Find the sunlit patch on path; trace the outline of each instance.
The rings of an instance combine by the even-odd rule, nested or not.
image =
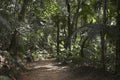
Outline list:
[[[43,66],[38,65],[33,68],[36,69],[40,69],[53,70],[63,70],[68,68],[69,67],[65,66],[60,67],[56,66],[53,64],[48,64],[46,65],[41,65]]]
[[[55,62],[55,59],[49,59],[47,60],[43,60],[33,63],[30,64],[32,65],[27,68],[30,69],[26,72],[21,73],[21,74],[18,79],[19,80],[114,80],[110,77],[112,76],[108,76],[99,74],[99,72],[94,70],[95,69],[90,69],[89,67],[85,67],[77,69],[77,72],[71,71],[72,69],[70,67],[61,65],[61,63],[57,62]],[[80,72],[78,71],[79,69],[80,71]]]

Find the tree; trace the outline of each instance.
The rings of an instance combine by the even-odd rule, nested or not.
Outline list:
[[[18,51],[18,44],[20,33],[17,29],[16,27],[13,33],[12,37],[9,48],[8,47],[8,51],[11,51],[12,55],[14,55],[15,57],[13,58],[17,58],[16,57],[15,55],[17,55]],[[23,3],[22,8],[18,16],[18,20],[16,21],[22,22],[23,21],[24,22],[25,15],[26,13],[26,9],[28,5],[29,0],[28,2],[28,0],[24,0]]]
[[[68,33],[68,35],[66,41],[66,48],[70,48],[68,49],[71,50],[71,39],[72,29],[73,29],[71,25],[71,13],[70,0],[66,0],[67,10],[68,14],[67,21]]]
[[[119,32],[118,33],[117,32],[118,36],[116,40],[116,71],[115,69],[116,73],[120,73],[120,4],[119,6],[120,0],[117,0],[116,4],[117,2],[117,19],[116,20],[117,24],[117,28]]]
[[[101,62],[102,68],[105,72],[105,57],[106,49],[105,51],[106,47],[105,38],[105,34],[104,29],[100,32],[101,36]],[[104,0],[103,3],[103,7],[104,5],[103,10],[103,24],[106,25],[108,24],[106,23],[107,21],[107,15],[106,17],[107,13],[106,15],[107,9],[107,0]]]
[[[59,13],[54,16],[53,17],[53,21],[55,22],[55,26],[57,29],[57,41],[56,39],[57,45],[56,44],[57,47],[56,52],[57,50],[57,56],[61,55],[60,54],[60,45],[59,47],[60,43],[60,14]]]

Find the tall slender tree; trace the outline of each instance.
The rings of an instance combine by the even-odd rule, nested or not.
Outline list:
[[[60,36],[59,38],[60,34],[60,28],[59,24],[60,22],[58,18],[59,18],[59,15],[55,17],[57,17],[56,25],[57,29],[57,56],[59,56],[60,48],[59,50],[60,39],[59,41]]]
[[[73,17],[73,20],[71,25],[73,26],[75,32],[77,30],[78,26],[78,21],[80,13],[79,8],[80,10],[80,2],[82,1],[78,0],[77,1],[77,7]],[[75,39],[77,36],[77,32],[75,35]]]
[[[70,0],[66,0],[67,9],[68,15],[67,20],[68,32],[68,36],[66,40],[66,48],[70,48],[68,49],[71,50],[71,36],[72,32],[71,19],[71,13]]]
[[[120,1],[120,0],[117,0],[117,20],[116,18],[118,32],[118,36],[116,40],[116,67],[115,71],[116,73],[120,73],[120,3],[119,5]]]
[[[105,42],[105,34],[104,29],[103,29],[100,34],[101,34],[101,59],[102,69],[105,70],[105,55],[106,51],[105,48],[106,50],[105,45],[106,47]],[[103,24],[106,25],[107,19],[106,14],[107,16],[107,0],[103,0]]]

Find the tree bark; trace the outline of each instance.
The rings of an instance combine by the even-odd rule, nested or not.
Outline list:
[[[20,64],[17,62],[18,50],[19,49],[18,46],[19,46],[18,43],[20,34],[19,33],[17,30],[18,29],[15,29],[12,36],[11,42],[9,46],[8,50],[10,53],[10,54],[15,61],[15,64],[18,65]],[[25,14],[28,4],[30,0],[24,0],[23,3],[22,8],[18,16],[18,20],[19,22],[23,21],[24,23]]]
[[[67,9],[68,15],[67,19],[68,23],[67,21],[68,31],[68,36],[66,42],[66,48],[70,48],[68,49],[71,50],[71,36],[72,32],[71,19],[71,13],[69,0],[66,0]]]
[[[60,44],[59,35],[60,30],[59,23],[58,21],[56,25],[57,29],[57,56],[59,56],[59,50],[60,52],[59,47],[59,42]]]
[[[105,57],[106,49],[105,36],[104,27],[103,29],[100,33],[101,37],[101,62],[102,68],[105,72]],[[107,23],[106,24],[107,20],[107,15],[106,17],[107,11],[107,0],[104,0],[103,3],[103,24],[106,25]]]
[[[105,70],[105,43],[104,32],[103,31],[99,34],[101,34],[101,66],[102,70],[106,71]]]
[[[74,29],[75,32],[77,30],[78,20],[80,12],[79,13],[80,5],[80,0],[77,0],[78,4],[77,2],[77,8],[75,13],[74,14],[73,21],[72,22],[72,26],[75,26],[73,27]],[[77,33],[75,33],[75,40],[77,37]]]
[[[115,71],[116,73],[120,73],[120,6],[119,2],[120,4],[120,0],[117,0],[117,20],[116,18],[118,32],[118,36],[116,40],[116,62]]]
[[[31,0],[23,0],[23,3],[22,8],[18,16],[18,20],[20,21],[24,21],[25,15],[26,10],[29,2]]]
[[[82,43],[80,53],[80,55],[83,59],[85,57],[84,52],[84,48],[85,44],[88,39],[88,37],[86,37]]]

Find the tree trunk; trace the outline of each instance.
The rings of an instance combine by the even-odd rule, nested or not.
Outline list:
[[[8,50],[10,53],[10,54],[15,61],[15,64],[18,65],[20,64],[17,62],[18,50],[19,49],[18,46],[19,37],[20,35],[18,31],[16,30],[18,29],[15,29],[12,36],[11,42],[9,46]],[[29,2],[29,0],[24,0],[23,3],[22,8],[18,16],[18,20],[19,22],[24,21],[25,13],[26,10]]]
[[[68,36],[66,42],[66,48],[70,48],[68,49],[71,50],[71,37],[72,31],[71,20],[71,16],[70,5],[69,0],[66,0],[67,9],[68,15],[67,19],[68,19],[67,25],[68,23],[67,27],[68,25]]]
[[[105,71],[105,57],[106,49],[105,38],[105,34],[104,29],[103,29],[100,34],[101,36],[101,66],[102,64],[101,68]],[[107,0],[104,0],[103,3],[103,24],[106,25],[107,19],[106,15],[107,9]]]
[[[88,37],[86,37],[82,43],[80,53],[80,55],[83,59],[85,57],[84,52],[84,48],[85,44],[88,39]]]
[[[22,8],[18,16],[18,20],[20,21],[24,21],[25,15],[26,10],[29,2],[31,0],[23,0],[23,3]]]
[[[18,34],[17,36],[18,32],[15,28],[14,34],[13,32],[12,37],[10,45],[8,49],[8,51],[12,51],[13,52],[12,55],[13,55],[16,56],[14,55],[18,52],[16,52],[17,48],[17,42],[18,38],[17,40],[18,36],[17,38]]]
[[[58,21],[56,25],[57,27],[57,56],[59,56],[59,42],[60,44],[59,35],[60,30],[59,23]]]
[[[74,14],[73,21],[72,22],[72,26],[75,26],[73,27],[74,29],[75,32],[77,30],[78,20],[80,12],[79,13],[80,5],[80,0],[77,0],[78,4],[77,2],[77,8],[75,13]],[[74,39],[78,38],[77,37],[77,33],[75,33],[75,35]]]
[[[103,31],[99,34],[101,34],[101,66],[102,70],[106,71],[105,70],[105,36]]]
[[[115,71],[116,73],[120,73],[120,3],[119,5],[120,1],[120,0],[117,0],[117,20],[116,18],[117,22],[116,20],[117,24],[117,27],[119,31],[118,34],[118,38],[116,40],[116,64]]]

